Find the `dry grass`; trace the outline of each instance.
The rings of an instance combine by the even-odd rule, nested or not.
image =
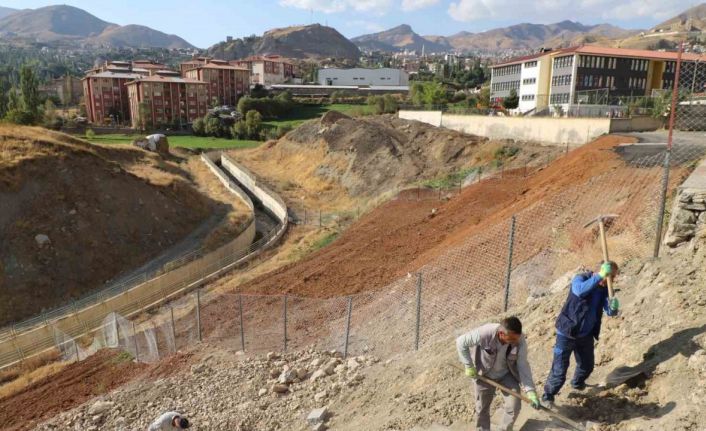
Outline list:
[[[280,144],[276,146],[264,146],[258,149],[230,151],[229,154],[263,179],[275,189],[287,203],[295,208],[321,209],[328,212],[353,210],[362,203],[349,196],[348,191],[338,182],[331,178],[327,178],[317,175],[317,171],[327,156],[325,144],[320,144],[314,149],[301,146],[290,146]],[[345,171],[348,162],[342,158],[333,162],[329,153],[327,164],[329,168],[341,173]]]
[[[20,392],[30,386],[34,383],[45,378],[56,374],[62,371],[69,363],[67,362],[52,362],[31,371],[24,372],[12,380],[0,387],[0,399],[12,396]]]

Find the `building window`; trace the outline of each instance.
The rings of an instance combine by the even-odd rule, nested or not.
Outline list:
[[[536,82],[536,78],[527,78],[523,80],[523,85],[528,85],[535,84]]]
[[[522,101],[534,101],[535,99],[535,95],[533,94],[528,94],[526,95],[522,95]]]
[[[571,56],[558,57],[554,59],[554,69],[561,68],[571,67],[573,64],[573,55],[569,55]]]
[[[570,93],[560,93],[556,94],[552,94],[550,98],[550,103],[553,104],[562,104],[569,103]]]
[[[525,68],[532,68],[537,66],[538,62],[536,61],[532,61],[530,62],[526,62],[524,65]]]

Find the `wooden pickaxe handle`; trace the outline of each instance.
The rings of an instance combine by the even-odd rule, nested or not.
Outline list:
[[[604,262],[609,262],[608,250],[604,222],[602,218],[598,220],[601,239],[602,245],[602,249]],[[609,298],[614,298],[614,292],[612,284],[612,280],[610,276],[606,278],[606,279],[609,296]]]
[[[481,381],[494,387],[529,404],[533,404],[531,400],[523,394],[506,387],[482,375],[478,375],[476,378]],[[539,409],[544,412],[570,426],[578,431],[585,431],[586,427],[557,412],[554,411],[540,404]],[[459,367],[451,363],[447,363],[447,365],[460,371],[464,371]]]

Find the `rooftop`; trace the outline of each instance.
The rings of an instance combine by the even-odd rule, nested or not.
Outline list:
[[[195,84],[201,84],[206,85],[207,83],[196,79],[186,78],[174,76],[162,76],[158,75],[148,76],[144,76],[138,75],[135,80],[127,83],[127,85],[135,84],[141,82],[164,83],[172,83]]]
[[[658,60],[667,60],[676,61],[678,53],[674,52],[646,50],[605,47],[593,45],[581,45],[572,47],[537,53],[531,55],[513,58],[490,67],[494,68],[521,63],[530,60],[546,56],[557,56],[567,54],[574,54],[599,55],[617,57],[623,57],[647,59]],[[683,53],[682,58],[687,61],[706,60],[706,56],[693,53]]]

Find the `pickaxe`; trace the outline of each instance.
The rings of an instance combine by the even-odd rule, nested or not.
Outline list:
[[[539,409],[554,418],[569,426],[576,431],[593,431],[597,424],[593,422],[589,421],[585,424],[581,424],[540,404]],[[478,374],[477,379],[498,389],[531,405],[531,400],[524,395],[502,385],[495,381]],[[447,362],[447,365],[461,372],[465,371],[461,367]]]
[[[601,237],[603,258],[604,262],[609,262],[607,243],[605,231],[605,220],[618,218],[618,215],[614,214],[608,214],[606,215],[601,215],[585,224],[584,229],[594,223],[598,223]],[[609,298],[614,298],[614,293],[611,276],[606,278],[607,283]]]

